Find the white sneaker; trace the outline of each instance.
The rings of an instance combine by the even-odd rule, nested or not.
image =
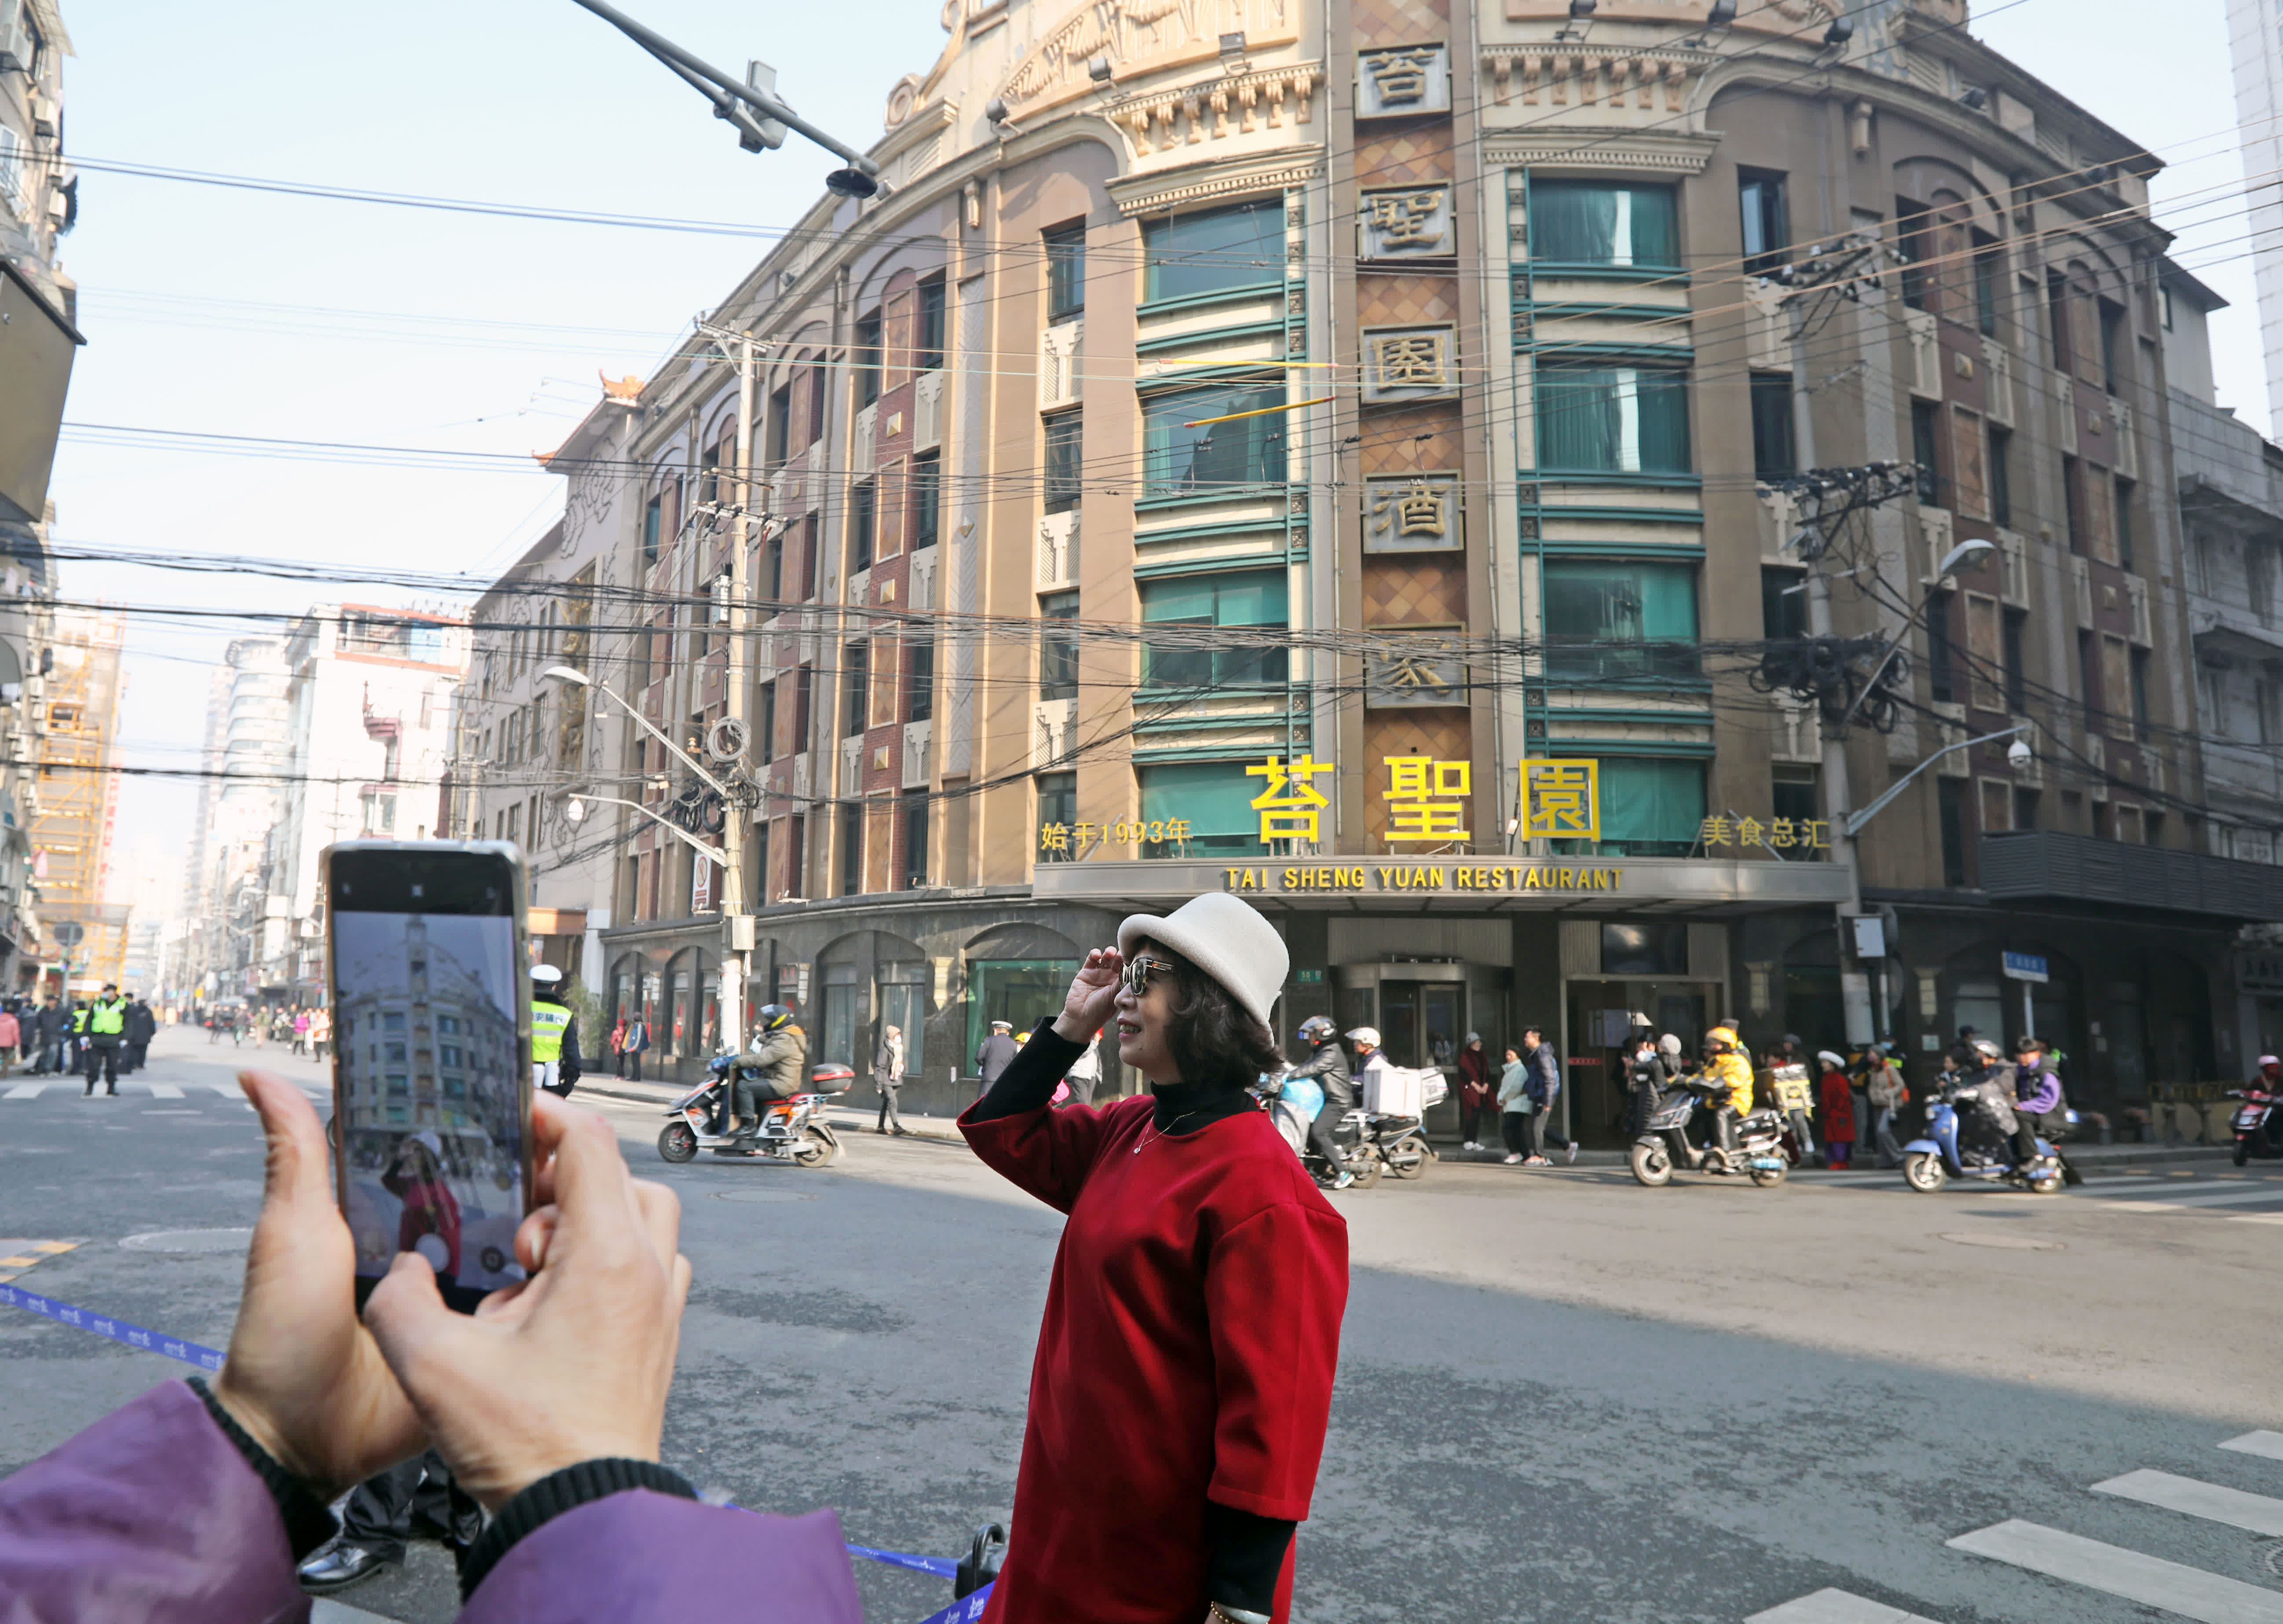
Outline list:
[[[1517,1165],[1522,1162],[1523,1159],[1518,1153],[1508,1153],[1503,1159],[1504,1165]]]
[[[1578,1145],[1575,1141],[1571,1141],[1567,1147],[1566,1157],[1566,1161],[1570,1164],[1574,1164],[1577,1159],[1578,1149]]]
[[[1462,1146],[1463,1150],[1470,1152],[1478,1151],[1481,1147],[1477,1142],[1472,1141],[1466,1141]]]

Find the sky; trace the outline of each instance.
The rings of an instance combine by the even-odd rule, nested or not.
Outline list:
[[[596,371],[646,373],[767,249],[766,240],[493,218],[232,190],[88,170],[81,179],[81,224],[61,246],[86,334],[66,409],[70,423],[522,455],[553,448],[597,395]],[[269,0],[200,6],[173,0],[62,0],[78,55],[66,68],[68,150],[81,159],[469,199],[777,227],[796,222],[837,161],[794,137],[777,152],[750,156],[690,90],[573,0],[400,0],[382,10]],[[561,482],[535,466],[462,472],[159,449],[68,429],[52,483],[60,544],[432,569],[479,587],[541,535],[560,511]],[[2240,187],[2223,0],[2168,0],[2154,30],[2146,0],[2006,0],[1976,7],[1975,34],[2150,150],[2177,160],[2155,191],[2188,226],[2174,253],[2235,305],[2214,322],[2221,401],[2263,427],[2268,421],[2237,191]],[[770,60],[782,94],[813,121],[861,148],[877,138],[888,89],[932,63],[944,43],[936,0],[843,0],[832,5],[756,7],[712,0],[625,0],[632,12],[721,67]],[[317,601],[306,582],[69,562],[64,595],[131,605],[122,759],[131,766],[196,766],[209,666],[230,636],[261,634],[269,623],[151,614],[160,607],[291,617]],[[188,781],[128,779],[122,787],[113,895],[175,894],[197,792]],[[433,604],[439,595],[347,587],[350,601]]]

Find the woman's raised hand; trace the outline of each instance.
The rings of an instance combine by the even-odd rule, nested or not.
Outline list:
[[[1122,956],[1116,948],[1104,948],[1090,951],[1072,980],[1063,1011],[1053,1024],[1057,1034],[1071,1042],[1085,1043],[1108,1022],[1117,997],[1124,963]]]

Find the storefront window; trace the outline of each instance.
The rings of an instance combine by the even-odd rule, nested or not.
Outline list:
[[[815,1058],[822,1060],[855,1065],[855,1035],[859,1022],[861,986],[857,982],[858,970],[854,964],[828,966],[822,971],[821,1049]]]
[[[1271,411],[1254,417],[1233,416],[1282,405],[1286,401],[1287,386],[1281,380],[1242,383],[1148,396],[1143,402],[1145,437],[1144,497],[1235,494],[1251,486],[1284,483],[1287,478],[1286,433],[1282,415]]]
[[[1536,261],[1617,268],[1679,269],[1675,196],[1671,187],[1628,185],[1591,181],[1532,182],[1530,188],[1531,254]]]
[[[1260,792],[1262,779],[1245,776],[1243,761],[1166,762],[1137,767],[1142,820],[1145,824],[1184,821],[1188,824],[1188,839],[1180,843],[1171,840],[1143,844],[1144,857],[1263,855],[1269,849],[1258,839],[1259,815],[1250,804]]]
[[[1620,366],[1583,366],[1542,363],[1536,368],[1536,434],[1539,467],[1548,472],[1684,474],[1691,470],[1686,375],[1678,370]]]
[[[1687,856],[1695,848],[1705,812],[1704,763],[1695,759],[1603,757],[1599,761],[1599,793],[1601,837],[1598,842],[1554,841],[1552,849],[1561,855]]]
[[[1285,628],[1289,623],[1287,582],[1282,570],[1181,577],[1141,583],[1142,621],[1154,628]],[[1154,689],[1219,689],[1235,686],[1282,686],[1288,679],[1289,651],[1282,647],[1204,647],[1168,639],[1147,645],[1143,687]]]
[[[1285,255],[1283,201],[1280,197],[1227,207],[1185,214],[1143,223],[1142,231],[1147,269],[1145,299],[1156,301],[1283,282]]]
[[[1693,566],[1593,560],[1548,560],[1543,566],[1547,670],[1551,676],[1600,683],[1648,679],[1661,683],[1702,675],[1697,646],[1696,573]]]
[[[665,1035],[669,1058],[682,1058],[691,1053],[690,1041],[694,1035],[691,1028],[691,974],[687,967],[673,971],[671,980],[672,994],[668,1030]]]
[[[882,1023],[897,1027],[902,1035],[904,1049],[904,1075],[918,1078],[924,1075],[924,1042],[928,991],[925,980],[927,967],[923,964],[884,966],[879,990]]]
[[[1006,1019],[1017,1032],[1033,1030],[1040,1022],[1050,1020],[1059,1012],[1078,964],[1075,959],[1028,959],[1021,960],[972,960],[968,966],[967,1030],[966,1050],[958,1059],[962,1075],[975,1075],[974,1057],[994,1020]],[[907,1027],[908,1046],[912,1034]]]

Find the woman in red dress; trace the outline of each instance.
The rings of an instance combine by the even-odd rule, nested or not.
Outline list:
[[[1282,1062],[1267,1022],[1290,961],[1274,928],[1238,898],[1212,893],[1163,917],[1134,916],[1121,925],[1118,947],[1090,951],[1072,983],[1062,1015],[1040,1030],[960,1125],[980,1159],[1066,1216],[1035,1357],[1008,1552],[984,1624],[1284,1624],[1290,1608],[1293,1528],[1306,1515],[1324,1443],[1348,1276],[1345,1227],[1246,1088]],[[1113,1012],[1120,1060],[1150,1080],[1151,1095],[1052,1111],[1048,1101],[1070,1065]]]

